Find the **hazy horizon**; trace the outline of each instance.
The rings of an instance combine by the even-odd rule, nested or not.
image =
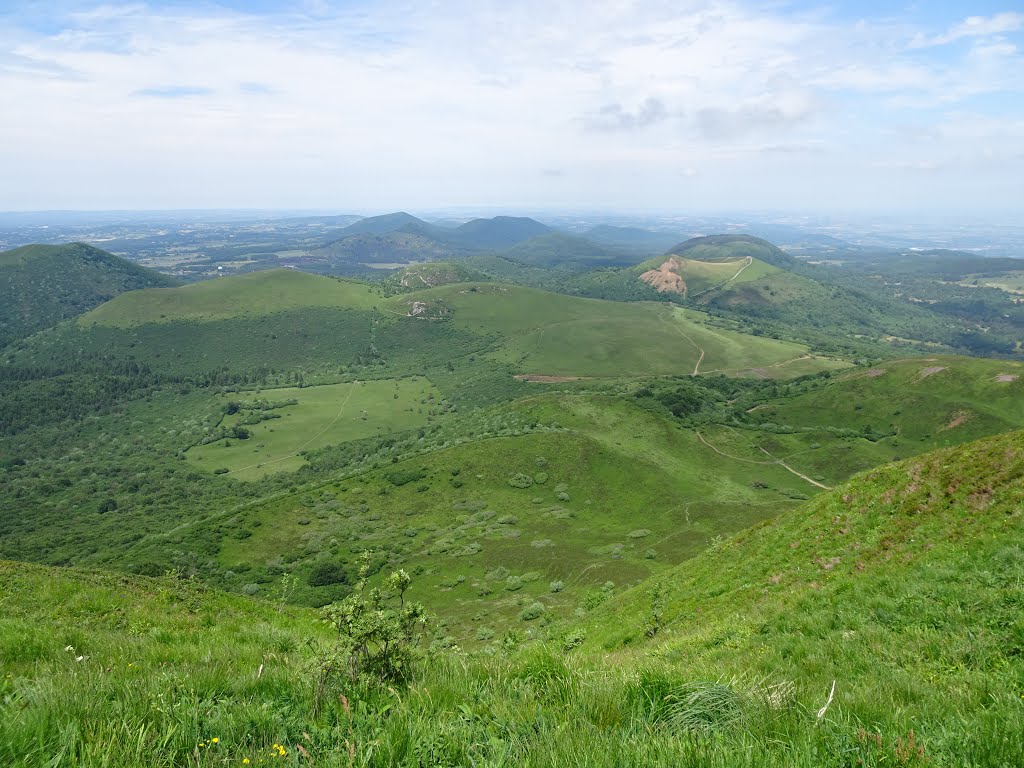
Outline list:
[[[619,3],[447,3],[437,7],[393,3],[175,0],[148,4],[67,0],[41,5],[15,0],[0,11],[0,83],[10,118],[0,123],[0,159],[7,183],[0,190],[0,211],[316,211],[370,215],[390,211],[564,212],[728,215],[729,211],[911,217],[952,213],[966,218],[1008,219],[1021,211],[1024,191],[1024,15],[1008,2],[922,4],[770,2]]]

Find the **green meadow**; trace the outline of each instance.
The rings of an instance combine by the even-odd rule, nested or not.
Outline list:
[[[358,381],[350,383],[297,388],[266,389],[249,396],[254,401],[265,400],[271,404],[287,403],[260,413],[274,417],[254,424],[245,424],[246,410],[225,417],[217,427],[225,429],[226,437],[193,447],[186,452],[189,461],[199,468],[211,471],[227,469],[226,474],[241,480],[251,480],[273,472],[293,471],[305,464],[304,452],[318,449],[330,444],[385,435],[426,425],[444,411],[441,393],[426,378],[411,377],[403,379]],[[217,404],[224,409],[239,397],[225,393],[216,397]],[[242,425],[250,434],[245,440],[232,437],[228,429]]]
[[[755,371],[764,376],[796,376],[780,368],[804,357],[803,372],[837,367],[843,363],[809,357],[808,346],[745,334],[712,325],[708,315],[655,302],[616,302],[560,296],[512,285],[471,283],[455,285],[406,295],[389,301],[395,307],[405,307],[419,301],[451,320],[455,327],[481,334],[498,333],[501,338],[489,358],[511,365],[523,373],[539,375],[609,377],[665,375],[708,370],[735,373]]]
[[[78,321],[84,328],[92,324],[124,328],[153,323],[188,321],[198,322],[269,314],[301,308],[338,307],[365,309],[373,307],[383,295],[378,288],[362,283],[318,276],[287,269],[274,269],[209,280],[181,287],[145,289],[124,294],[84,315]]]

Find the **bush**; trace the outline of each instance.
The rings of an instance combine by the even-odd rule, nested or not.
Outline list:
[[[515,488],[524,489],[531,487],[534,481],[530,476],[520,473],[516,473],[510,477],[508,481],[509,485]]]
[[[342,563],[329,561],[320,563],[314,566],[307,578],[307,583],[311,586],[316,587],[348,583],[348,575]]]
[[[386,580],[383,588],[369,588],[367,581],[371,565],[371,555],[367,551],[362,557],[358,580],[352,593],[342,601],[327,606],[324,610],[325,621],[337,632],[335,641],[323,650],[317,664],[316,708],[318,709],[329,686],[340,677],[352,682],[362,679],[375,685],[406,681],[410,676],[420,629],[426,624],[425,610],[421,604],[407,601],[405,596],[412,579],[404,570],[393,572]]]
[[[564,582],[560,580],[550,581],[549,587],[550,593],[558,593],[564,590]]]
[[[538,618],[545,613],[545,606],[539,602],[533,602],[522,610],[519,615],[519,618],[524,621],[530,621]]]

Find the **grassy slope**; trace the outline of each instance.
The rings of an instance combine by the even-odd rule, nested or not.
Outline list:
[[[664,614],[654,641],[642,638],[652,602],[650,584],[611,599],[587,616],[583,649],[564,653],[559,643],[518,654],[471,658],[442,654],[423,665],[415,686],[375,692],[350,684],[328,698],[320,714],[313,712],[306,639],[323,637],[309,615],[200,589],[190,584],[0,563],[0,659],[0,758],[7,765],[36,765],[127,766],[303,764],[299,743],[317,765],[574,765],[1015,766],[1024,744],[1021,515],[1024,492],[1024,434],[1013,433],[873,471],[789,514],[716,545],[662,578]],[[835,679],[836,695],[822,718],[815,716]],[[270,755],[274,743],[285,744],[288,760]]]
[[[715,669],[722,677],[741,674],[795,683],[798,694],[824,700],[833,679],[838,683],[833,710],[891,734],[915,730],[927,753],[946,755],[936,764],[1009,765],[1024,751],[1024,657],[1022,517],[1024,498],[1024,433],[1016,432],[875,469],[791,512],[722,543],[658,580],[664,592],[664,626],[658,641],[638,647],[636,660],[650,652],[678,667]],[[600,648],[642,643],[641,627],[651,606],[650,584],[611,602],[589,621],[590,641]]]
[[[525,373],[592,376],[654,375],[692,372],[704,349],[703,369],[737,372],[748,368],[764,368],[805,355],[805,346],[709,327],[700,313],[686,312],[656,303],[621,303],[561,296],[517,286],[488,284],[466,284],[410,294],[391,302],[397,311],[415,300],[450,309],[454,326],[480,334],[497,333],[507,338],[493,354],[495,359],[512,364]]]
[[[363,283],[342,281],[285,269],[275,269],[206,281],[175,289],[149,290],[125,294],[82,317],[79,322],[84,327],[92,324],[124,328],[150,323],[166,323],[178,321],[205,321],[264,315],[298,308],[321,307],[371,308],[381,297],[379,290]]]
[[[733,532],[794,505],[808,485],[779,467],[768,468],[761,475],[774,489],[762,492],[751,487],[748,468],[725,462],[672,422],[612,398],[546,395],[507,408],[517,424],[560,424],[558,430],[519,428],[513,436],[487,438],[488,434],[506,434],[500,409],[481,424],[475,438],[450,440],[443,450],[249,506],[244,512],[218,515],[140,543],[131,556],[159,560],[166,552],[212,544],[219,562],[218,582],[239,590],[257,575],[238,564],[287,563],[270,575],[275,583],[284,570],[298,575],[303,583],[312,566],[325,561],[354,561],[355,553],[367,548],[380,550],[407,569],[423,571],[424,578],[414,591],[436,612],[452,622],[450,631],[462,643],[471,643],[478,624],[496,628],[516,617],[524,601],[542,600],[553,614],[568,616],[591,588],[610,580],[620,585],[636,582],[700,551],[712,537]],[[519,472],[541,480],[526,489],[511,486],[508,479]],[[507,575],[536,574],[519,590],[506,590]],[[331,598],[331,590],[303,590],[302,600],[316,602]],[[565,591],[551,595],[549,582],[564,580]],[[412,479],[396,486],[391,477],[413,474]],[[499,567],[507,571],[500,577],[487,575]]]
[[[123,292],[145,287],[173,285],[172,279],[90,246],[77,243],[63,246],[45,245],[31,245],[0,253],[0,347],[11,341],[85,312]]]
[[[709,442],[742,462],[762,462],[770,458],[765,453],[781,458],[826,485],[842,482],[852,474],[890,461],[1017,428],[1024,427],[1024,365],[1016,362],[949,356],[892,361],[839,376],[825,386],[805,394],[768,401],[747,414],[747,422],[760,425],[779,425],[783,430],[762,431],[711,426],[701,431]],[[999,375],[1020,376],[1016,381],[998,381]],[[875,433],[870,440],[860,436],[866,427]],[[922,378],[922,370],[944,368]],[[838,433],[834,430],[852,430],[858,434]]]
[[[898,431],[900,440],[923,443],[926,448],[941,447],[1024,426],[1024,363],[953,356],[940,356],[887,362],[870,369],[839,376],[826,387],[800,397],[764,406],[756,411],[757,420],[813,426],[833,426],[859,428],[869,425],[880,431]],[[1013,381],[999,380],[999,376],[1019,378]]]

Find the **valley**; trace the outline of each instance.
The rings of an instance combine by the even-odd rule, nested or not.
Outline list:
[[[404,597],[431,617],[419,638],[417,679],[462,701],[473,686],[490,685],[493,708],[546,704],[538,734],[557,763],[556,720],[583,717],[609,751],[725,759],[753,732],[757,760],[777,761],[780,737],[810,766],[815,749],[850,749],[869,765],[886,765],[887,746],[854,736],[870,724],[890,742],[916,726],[932,753],[941,754],[966,732],[939,710],[940,691],[961,703],[979,734],[994,726],[963,691],[990,684],[996,668],[1016,674],[1009,575],[987,583],[971,570],[993,558],[1013,572],[1018,450],[1024,423],[1024,361],[1009,347],[995,357],[967,356],[951,335],[962,310],[850,287],[858,266],[839,273],[806,264],[757,237],[713,236],[675,244],[660,255],[617,265],[531,220],[495,217],[446,235],[444,257],[370,277],[276,268],[181,284],[85,246],[37,248],[0,257],[0,263],[78,275],[36,319],[7,325],[10,340],[0,353],[0,607],[0,648],[15,670],[2,684],[8,711],[29,696],[73,720],[103,683],[66,676],[102,663],[123,707],[147,707],[158,688],[131,682],[143,667],[167,685],[188,687],[209,716],[200,765],[252,755],[262,741],[297,744],[327,760],[349,759],[330,746],[320,704],[297,692],[296,667],[313,663],[310,648],[330,644],[313,611],[348,604],[365,587],[386,591],[388,574],[400,568],[411,580]],[[747,732],[722,724],[715,743],[688,746],[659,729],[650,748],[632,742],[664,717],[664,700],[713,684],[745,718],[779,696],[774,715]],[[982,668],[955,669],[907,607],[935,599],[931,628],[958,605],[956,579],[984,609],[977,621],[997,622]],[[393,719],[352,725],[351,739],[378,739],[362,764],[382,765],[407,754],[394,729],[422,726],[434,706],[402,692]],[[153,719],[140,743],[115,749],[123,765],[143,754],[192,754],[166,713]],[[441,233],[406,214],[363,220],[337,242],[389,235],[441,238]],[[30,754],[63,738],[43,721],[14,716],[1,727],[0,742]],[[840,718],[815,731],[802,714],[846,668],[872,666],[839,689]],[[267,738],[246,736],[232,698],[262,701]],[[897,696],[923,674],[934,682],[896,711],[882,711],[873,692]],[[383,706],[379,687],[366,680],[347,690],[367,715]],[[444,747],[463,751],[483,726],[474,714]],[[34,283],[10,281],[8,297],[38,307]],[[961,519],[985,531],[984,546],[962,549]],[[949,283],[945,260],[913,292]],[[46,691],[57,681],[75,693],[61,706]],[[952,629],[955,647],[965,648],[974,623]],[[105,710],[96,716],[99,730],[124,727]],[[604,695],[629,703],[598,717]],[[992,706],[1004,721],[1020,717],[1007,701]],[[903,642],[927,661],[883,650]],[[994,756],[1015,750],[1013,739],[990,744]],[[991,331],[961,326],[984,346]],[[65,618],[75,611],[89,619],[76,630]],[[505,250],[473,255],[474,242]],[[215,656],[225,675],[202,672]],[[512,755],[527,748],[495,736]],[[88,763],[93,742],[73,748]],[[230,692],[212,710],[213,689]],[[582,681],[604,679],[605,694]],[[65,607],[41,620],[56,599]]]

